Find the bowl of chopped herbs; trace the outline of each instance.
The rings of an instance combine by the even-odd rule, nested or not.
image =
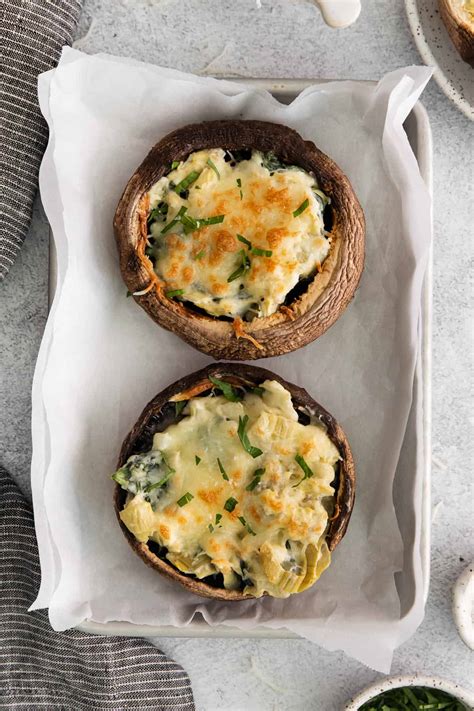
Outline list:
[[[471,711],[474,707],[474,694],[452,682],[436,677],[424,676],[415,674],[408,676],[391,677],[375,683],[347,702],[344,711]]]

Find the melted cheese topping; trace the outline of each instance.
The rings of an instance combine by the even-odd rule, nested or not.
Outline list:
[[[151,222],[149,239],[152,246],[147,252],[153,261],[155,271],[170,291],[183,290],[181,297],[215,316],[237,317],[246,315],[246,319],[268,316],[275,312],[298,281],[317,272],[330,251],[330,240],[324,231],[323,210],[329,199],[319,190],[315,178],[306,172],[293,166],[267,168],[264,155],[254,150],[251,159],[238,162],[225,160],[226,152],[218,148],[193,153],[174,170],[157,182],[149,192],[151,210],[163,202],[169,207],[162,221]],[[224,220],[217,224],[205,225],[185,235],[180,221],[162,235],[162,230],[186,207],[186,216],[199,220],[222,215]],[[172,188],[194,173],[199,176],[190,186],[182,198]],[[299,215],[293,215],[306,201],[308,205]],[[252,248],[266,251],[267,255],[255,254]],[[242,273],[229,282],[229,278],[240,269]],[[237,238],[242,236],[252,247]]]
[[[129,490],[128,502],[119,516],[138,541],[152,540],[167,549],[166,558],[181,571],[202,579],[221,572],[226,588],[240,588],[257,597],[266,592],[276,597],[285,597],[311,586],[331,561],[325,538],[329,515],[333,508],[335,467],[341,456],[321,425],[299,423],[289,392],[275,381],[264,381],[262,395],[248,392],[240,402],[230,402],[221,395],[191,398],[187,403],[181,420],[154,436],[152,453],[132,456],[127,466],[138,466],[137,475],[123,485]],[[238,435],[239,418],[248,417],[246,431],[250,444],[262,452],[254,457],[245,449]],[[312,473],[308,478],[295,458],[296,454],[303,458]],[[145,469],[153,472],[148,481],[156,484],[147,495]],[[165,463],[161,472],[152,468],[161,460]],[[167,480],[163,485],[156,485],[164,473]]]

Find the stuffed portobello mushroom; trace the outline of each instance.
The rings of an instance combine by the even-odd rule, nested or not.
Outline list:
[[[131,178],[117,208],[114,223],[122,274],[130,293],[157,323],[173,332],[198,349],[214,357],[238,360],[261,358],[290,352],[317,338],[338,318],[353,296],[363,269],[365,228],[363,212],[347,178],[331,159],[288,127],[257,121],[217,121],[185,126],[158,142]]]
[[[114,503],[120,526],[133,549],[149,565],[198,595],[225,600],[240,600],[268,595],[283,598],[311,587],[331,562],[331,553],[345,534],[354,502],[355,472],[350,447],[340,426],[306,391],[259,367],[229,363],[212,365],[180,380],[155,397],[147,406],[123,444],[116,472],[111,476],[115,480]]]

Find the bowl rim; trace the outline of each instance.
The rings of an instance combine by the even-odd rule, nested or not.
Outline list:
[[[362,704],[374,698],[381,693],[393,688],[399,688],[405,686],[423,686],[442,690],[452,695],[460,701],[468,705],[468,709],[474,709],[474,693],[468,690],[456,683],[434,675],[413,673],[408,675],[395,675],[377,680],[365,688],[346,702],[343,711],[357,711]]]

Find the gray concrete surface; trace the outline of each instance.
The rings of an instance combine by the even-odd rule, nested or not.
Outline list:
[[[397,674],[415,671],[438,674],[468,686],[473,671],[472,657],[457,635],[450,612],[451,587],[472,555],[472,490],[470,480],[473,451],[472,407],[473,395],[472,257],[473,253],[473,126],[432,83],[422,97],[429,114],[434,137],[434,292],[433,381],[433,482],[432,579],[425,620],[415,636],[396,652],[392,671]],[[402,0],[365,0],[357,25],[339,32],[325,27],[315,6],[303,0],[262,0],[261,10],[253,0],[85,0],[76,46],[87,52],[105,51],[198,73],[247,76],[376,79],[387,71],[420,61],[408,27]],[[184,665],[192,679],[198,711],[337,711],[347,698],[379,675],[340,653],[329,653],[304,641],[179,640],[160,640],[160,647]],[[37,200],[33,222],[22,251],[0,291],[0,327],[2,335],[0,428],[3,440],[0,461],[29,493],[30,433],[30,390],[34,364],[47,314],[48,225]]]

